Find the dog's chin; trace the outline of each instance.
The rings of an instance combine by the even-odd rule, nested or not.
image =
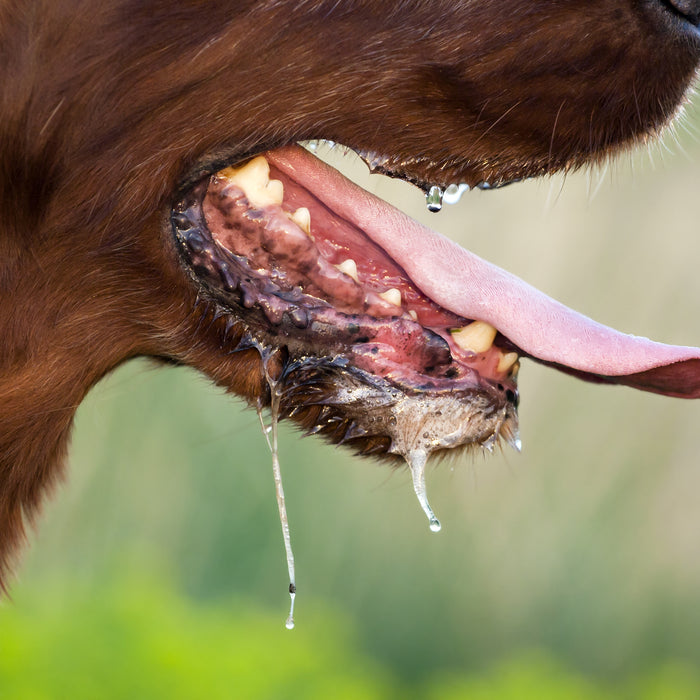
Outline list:
[[[700,396],[700,350],[668,346],[616,332],[589,320],[420,225],[357,186],[299,146],[289,146],[202,169],[179,193],[171,213],[171,225],[184,270],[197,293],[198,333],[215,334],[223,355],[258,358],[256,388],[248,398],[260,407],[273,401],[280,417],[290,417],[310,433],[317,433],[366,455],[427,455],[467,445],[491,449],[502,439],[519,450],[517,375],[523,355],[591,381],[618,383],[673,396]],[[417,164],[403,163],[400,173],[427,191],[429,207],[439,208],[442,189],[421,179]],[[399,169],[382,167],[390,159],[362,153],[371,168],[399,175]],[[477,185],[492,190],[511,181],[497,178]]]

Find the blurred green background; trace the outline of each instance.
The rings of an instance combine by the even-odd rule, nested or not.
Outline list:
[[[13,601],[0,604],[0,698],[424,698],[428,700],[479,698],[700,698],[700,403],[586,384],[525,361],[521,374],[523,452],[465,457],[429,470],[429,493],[444,530],[433,535],[414,497],[407,473],[363,461],[283,428],[281,458],[297,566],[297,630],[285,631],[287,577],[269,458],[255,414],[189,370],[157,368],[142,360],[130,363],[99,384],[80,408],[71,451],[69,479],[50,502],[13,585]],[[348,171],[413,215],[584,313],[623,330],[678,344],[700,344],[700,240],[697,218],[700,153],[698,110],[691,108],[674,136],[596,172],[517,185],[495,193],[472,192],[437,216],[427,213],[421,193],[403,184],[364,176],[362,166],[351,163]]]

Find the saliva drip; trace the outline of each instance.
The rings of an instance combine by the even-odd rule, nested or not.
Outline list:
[[[423,450],[418,449],[408,452],[404,457],[410,469],[412,476],[414,490],[419,502],[429,521],[430,530],[438,533],[441,529],[441,524],[435,515],[428,501],[426,489],[425,472],[425,467],[427,460],[427,453]]]
[[[459,202],[464,193],[470,190],[469,184],[461,184],[457,185],[453,184],[448,186],[443,195],[443,203],[451,205]]]
[[[270,417],[270,427],[266,426],[263,415],[261,402],[258,402],[257,411],[263,432],[272,456],[272,465],[279,516],[282,529],[289,579],[290,610],[285,625],[287,629],[293,629],[295,625],[294,618],[294,608],[296,592],[294,555],[292,550],[290,532],[287,514],[278,453],[278,425],[280,396],[277,383],[268,375],[266,364],[263,359],[265,371],[271,394]]]
[[[436,185],[432,185],[426,194],[426,202],[428,211],[435,213],[441,211],[443,203],[443,192],[442,188]]]

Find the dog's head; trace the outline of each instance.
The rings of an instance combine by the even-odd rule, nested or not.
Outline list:
[[[632,143],[655,136],[677,113],[700,59],[700,3],[694,0],[515,0],[507,5],[493,0],[347,0],[174,2],[117,0],[95,5],[78,0],[8,0],[0,3],[1,82],[0,123],[0,284],[4,293],[0,319],[0,569],[60,463],[76,406],[94,383],[124,360],[140,355],[194,367],[258,406],[274,401],[281,415],[363,454],[419,456],[468,444],[490,447],[502,436],[517,447],[518,359],[524,355],[593,381],[621,383],[675,396],[700,397],[700,350],[657,345],[595,324],[447,241],[359,189],[295,144],[314,139],[332,140],[357,151],[373,170],[405,179],[425,190],[434,209],[450,184],[493,189],[508,183],[599,162]]]

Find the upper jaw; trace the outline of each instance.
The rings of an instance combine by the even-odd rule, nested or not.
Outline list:
[[[371,172],[397,178],[415,185],[425,192],[436,186],[444,190],[453,185],[465,185],[471,189],[496,189],[512,183],[546,174],[546,168],[539,168],[531,164],[512,164],[499,168],[492,164],[478,164],[467,159],[453,158],[438,162],[427,156],[417,156],[402,158],[374,151],[358,150],[357,154],[367,165]]]

